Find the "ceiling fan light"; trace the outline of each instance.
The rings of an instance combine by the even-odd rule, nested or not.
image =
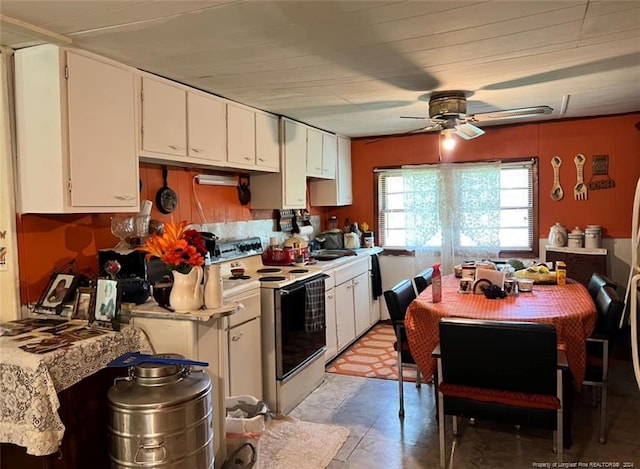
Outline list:
[[[442,149],[448,151],[452,150],[455,147],[456,143],[455,139],[453,137],[455,130],[453,129],[443,129],[440,134],[442,139]]]

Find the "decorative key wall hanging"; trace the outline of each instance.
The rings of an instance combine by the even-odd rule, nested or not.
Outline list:
[[[608,174],[608,155],[592,155],[592,176],[588,184],[590,190],[594,190],[614,188],[615,186],[615,182]]]

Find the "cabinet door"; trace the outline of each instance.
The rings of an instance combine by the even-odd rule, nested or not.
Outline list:
[[[337,137],[334,135],[325,133],[323,134],[322,151],[322,177],[328,179],[335,179],[336,175],[337,157]]]
[[[279,124],[277,116],[256,112],[255,115],[256,137],[256,159],[257,169],[276,172],[280,170],[280,151]]]
[[[323,175],[322,171],[323,143],[323,134],[319,131],[308,127],[307,132],[306,165],[306,176],[313,177],[322,177]]]
[[[200,158],[215,162],[221,163],[226,161],[226,104],[220,99],[193,93],[187,93],[188,125],[188,157]]]
[[[347,205],[352,203],[352,182],[351,159],[351,144],[350,139],[342,137],[338,137],[338,172],[336,177],[337,179],[337,205]]]
[[[284,193],[285,203],[283,208],[304,208],[306,205],[306,128],[293,122],[285,121],[285,148],[284,167],[282,170],[284,173]]]
[[[261,399],[263,394],[262,382],[261,339],[260,318],[245,323],[229,330],[229,392],[231,396],[244,395],[249,395]]]
[[[354,306],[355,328],[356,337],[357,336],[361,335],[370,325],[369,276],[368,271],[353,279],[353,298]]]
[[[142,81],[143,96],[142,101],[142,150],[155,153],[180,156],[187,156],[187,125],[186,91],[178,87],[149,78],[143,76]]]
[[[347,281],[335,287],[336,320],[338,351],[341,351],[354,340],[355,336],[354,304],[353,301],[353,281]]]
[[[229,163],[234,163],[241,166],[255,166],[256,151],[255,140],[256,131],[255,124],[255,114],[253,111],[230,104],[227,104],[227,137],[228,153],[227,157]]]
[[[137,210],[139,202],[138,161],[136,150],[135,83],[133,72],[72,53],[67,53],[67,64],[69,69],[68,82],[68,109],[71,207],[131,207]]]
[[[334,289],[332,289],[325,291],[325,301],[326,323],[326,344],[325,361],[327,362],[333,359],[337,354],[338,350],[337,335],[336,312],[336,307]]]

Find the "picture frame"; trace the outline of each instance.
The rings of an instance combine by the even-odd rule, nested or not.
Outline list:
[[[120,284],[117,280],[104,278],[98,278],[92,283],[89,310],[89,324],[96,326],[115,330],[119,330],[119,319],[122,293]]]
[[[71,313],[69,319],[89,320],[90,313],[91,293],[91,287],[78,287],[76,293],[72,312]]]
[[[47,285],[40,297],[34,308],[35,312],[54,314],[59,315],[63,312],[65,304],[74,298],[79,276],[73,273],[55,272],[51,276]]]

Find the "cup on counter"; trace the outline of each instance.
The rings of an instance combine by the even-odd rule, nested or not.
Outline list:
[[[459,293],[461,293],[466,294],[471,293],[473,285],[473,279],[469,278],[461,278],[460,280],[459,289]]]

